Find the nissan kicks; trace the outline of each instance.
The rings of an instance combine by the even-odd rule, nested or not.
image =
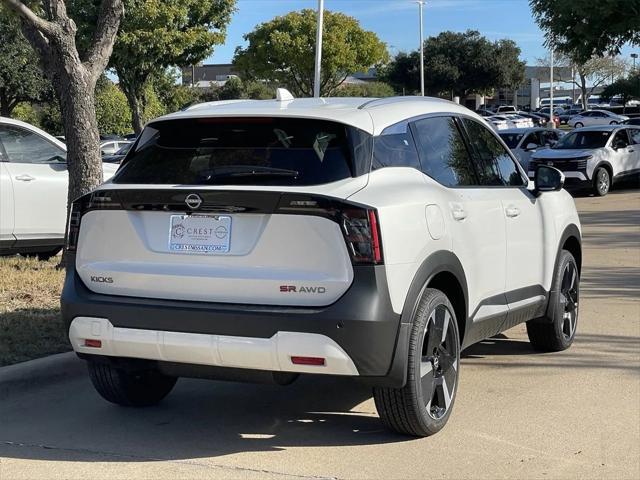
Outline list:
[[[128,407],[157,404],[171,391],[179,377],[264,380],[287,384],[301,374],[348,376],[370,384],[381,421],[392,430],[416,436],[438,433],[451,414],[458,389],[461,350],[525,321],[531,343],[538,350],[559,351],[571,346],[578,319],[581,250],[580,225],[572,197],[563,190],[563,173],[546,165],[539,166],[532,183],[502,141],[479,115],[448,101],[417,97],[374,99],[348,98],[295,99],[281,90],[276,100],[209,102],[149,122],[110,182],[73,202],[68,230],[68,266],[61,307],[74,350],[86,361],[94,388],[108,401]]]

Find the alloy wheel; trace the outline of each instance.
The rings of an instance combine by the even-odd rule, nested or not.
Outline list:
[[[576,266],[574,262],[568,262],[565,267],[563,274],[560,292],[560,300],[563,309],[562,328],[562,334],[566,340],[571,340],[575,333],[577,321],[579,300],[578,277]]]
[[[449,328],[453,318],[447,306],[440,304],[431,312],[427,321],[423,343],[420,369],[422,398],[427,411],[432,418],[437,420],[443,417],[450,408],[457,384],[457,371],[459,367],[459,353],[454,330]]]
[[[601,168],[598,173],[597,180],[597,187],[601,195],[602,194],[606,194],[609,189],[609,176],[607,171],[603,168]]]

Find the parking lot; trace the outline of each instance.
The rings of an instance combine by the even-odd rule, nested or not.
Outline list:
[[[288,387],[187,380],[181,380],[173,393],[158,407],[147,409],[122,409],[100,399],[82,370],[63,380],[16,389],[0,399],[0,478],[296,478],[585,478],[640,479],[640,192],[622,189],[602,198],[586,197],[576,199],[584,230],[584,262],[578,335],[570,351],[539,355],[531,350],[522,325],[464,352],[460,389],[453,415],[447,427],[433,438],[413,439],[388,433],[380,424],[368,389],[346,380],[306,377]]]

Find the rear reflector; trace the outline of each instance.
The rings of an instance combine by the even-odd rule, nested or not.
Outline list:
[[[100,348],[101,348],[102,345],[101,340],[89,339],[85,339],[84,344],[85,347]]]
[[[291,360],[293,364],[303,365],[320,366],[325,366],[325,359],[321,357],[313,357],[295,356],[291,356]]]

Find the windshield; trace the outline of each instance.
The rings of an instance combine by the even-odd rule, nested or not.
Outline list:
[[[594,130],[592,131],[572,132],[562,137],[552,148],[555,149],[588,149],[601,148],[605,146],[611,134],[611,131],[602,131]]]
[[[523,133],[500,133],[499,135],[510,149],[515,148],[523,137]]]
[[[214,117],[207,118],[167,120],[153,123],[144,130],[138,143],[114,178],[114,183],[217,185],[318,185],[368,173],[371,161],[372,137],[361,130],[331,121],[272,117],[248,118],[234,118]]]

